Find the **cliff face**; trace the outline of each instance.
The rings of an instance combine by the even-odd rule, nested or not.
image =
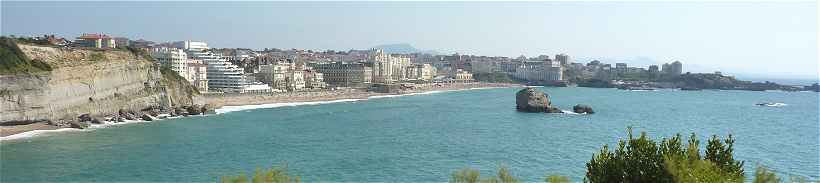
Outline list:
[[[119,109],[133,110],[137,111],[149,107],[172,107],[192,104],[194,92],[187,91],[186,85],[190,87],[187,82],[179,81],[175,78],[167,78],[160,71],[157,65],[128,51],[63,50],[58,48],[18,45],[29,58],[42,60],[55,67],[51,72],[45,72],[10,75],[0,75],[0,123],[7,122],[68,119],[72,119],[81,114],[89,113],[93,116],[103,116],[117,113]],[[171,82],[175,88],[168,87]]]

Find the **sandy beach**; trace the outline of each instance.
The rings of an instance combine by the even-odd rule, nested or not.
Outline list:
[[[46,124],[45,122],[37,122],[39,123],[34,123],[25,125],[5,126],[0,126],[0,137],[6,137],[12,135],[19,134],[25,132],[37,130],[53,130],[60,129],[60,127],[55,126]]]
[[[349,88],[333,90],[295,92],[262,94],[204,94],[202,103],[208,104],[217,109],[226,106],[234,106],[253,105],[283,103],[311,102],[332,101],[350,99],[366,99],[370,97],[379,96],[396,95],[427,92],[434,91],[448,91],[481,88],[512,87],[519,87],[524,86],[519,84],[491,83],[443,83],[437,84],[432,83],[416,85],[413,89],[407,89],[394,93],[382,93],[370,92],[365,89],[357,88]],[[25,125],[5,126],[0,126],[0,137],[6,137],[36,130],[57,130],[62,128],[50,125],[45,122],[39,122]]]
[[[206,95],[204,103],[210,104],[215,108],[219,108],[223,106],[231,106],[252,105],[278,103],[307,102],[326,101],[349,99],[367,99],[368,97],[390,95],[417,93],[433,91],[445,91],[478,88],[511,87],[519,87],[524,85],[517,84],[495,83],[441,83],[439,84],[432,83],[416,85],[413,89],[404,90],[394,93],[383,93],[369,92],[364,89],[359,89],[353,88],[334,90],[321,91],[301,92],[276,93],[270,94],[237,94],[215,95]]]

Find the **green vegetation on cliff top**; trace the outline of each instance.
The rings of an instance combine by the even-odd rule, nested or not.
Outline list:
[[[4,37],[0,37],[0,74],[11,74],[32,73],[48,71],[52,70],[51,66],[43,61],[39,60],[32,60],[27,57],[17,45],[16,41],[12,38]]]

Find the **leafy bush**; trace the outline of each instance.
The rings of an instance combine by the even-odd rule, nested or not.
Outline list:
[[[507,167],[500,167],[496,176],[484,178],[482,179],[480,176],[480,172],[477,170],[467,168],[454,172],[451,176],[450,182],[455,183],[517,183],[521,181],[514,177]]]
[[[762,167],[758,167],[755,174],[755,178],[753,182],[754,183],[779,183],[780,179],[772,172],[767,169]],[[792,182],[798,182],[800,181],[792,180]]]
[[[251,179],[251,183],[296,183],[300,182],[300,178],[297,176],[292,176],[287,172],[286,168],[273,167],[269,169],[257,169]],[[223,183],[248,183],[248,178],[243,174],[236,176],[222,176],[220,182]]]
[[[734,140],[731,135],[725,141],[721,141],[717,136],[713,136],[708,142],[705,158],[699,154],[699,141],[693,133],[686,147],[682,146],[680,134],[676,135],[670,139],[664,139],[658,144],[643,133],[638,138],[634,138],[630,127],[627,140],[620,140],[618,149],[610,152],[606,144],[597,155],[593,155],[592,159],[587,164],[587,170],[586,179],[591,182],[709,182],[713,181],[722,182],[738,182],[743,180],[743,163],[733,159],[732,154]]]
[[[568,177],[564,176],[551,175],[546,177],[545,182],[550,183],[569,183],[571,182]]]

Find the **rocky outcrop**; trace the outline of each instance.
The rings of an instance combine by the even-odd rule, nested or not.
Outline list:
[[[177,78],[170,78],[161,72],[157,64],[131,52],[112,50],[102,51],[75,49],[66,49],[25,45],[20,45],[21,50],[32,59],[42,60],[55,67],[52,71],[9,75],[0,75],[0,123],[19,121],[45,121],[73,120],[82,114],[88,114],[81,120],[90,122],[93,118],[115,115],[131,121],[141,117],[133,112],[156,106],[166,109],[170,109],[175,106],[193,106],[192,95],[198,95],[188,83]]]
[[[546,111],[543,112],[550,113],[562,113],[564,112],[560,109],[559,108],[550,106],[550,107],[547,108]]]
[[[104,120],[103,120],[98,117],[94,117],[96,118],[92,118],[90,121],[90,123],[95,124],[102,124]]]
[[[188,106],[187,109],[187,114],[192,115],[198,115],[202,113],[202,107],[198,105],[194,105],[192,106]]]
[[[68,122],[71,128],[84,129],[89,127],[89,124],[85,122],[71,121],[69,122]]]
[[[545,112],[550,107],[551,103],[548,96],[543,92],[536,90],[532,88],[527,88],[521,90],[516,93],[516,110],[524,112]]]
[[[516,93],[516,110],[524,112],[534,112],[557,113],[565,113],[560,109],[551,105],[549,97],[546,93],[537,90],[533,88],[526,88],[521,90]],[[573,112],[578,113],[593,114],[594,112],[590,106],[579,104],[573,107]]]
[[[157,120],[157,118],[149,114],[143,114],[141,117],[142,120],[147,121],[152,121]]]
[[[579,104],[574,106],[573,107],[573,112],[581,114],[582,113],[590,114],[594,114],[594,113],[593,109],[589,106],[587,105]]]

